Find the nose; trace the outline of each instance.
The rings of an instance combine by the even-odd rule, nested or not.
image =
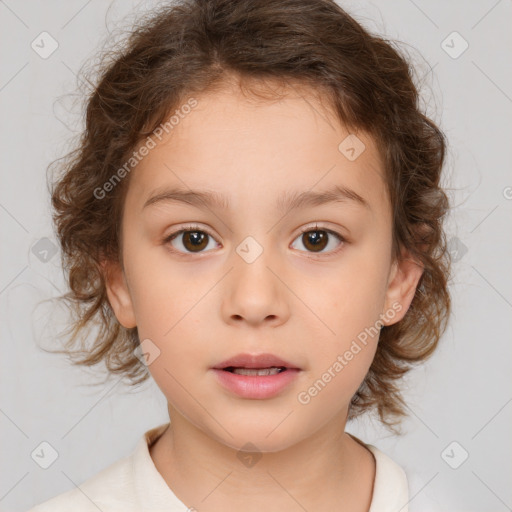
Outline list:
[[[254,327],[264,323],[275,327],[284,323],[289,318],[290,312],[288,301],[290,297],[290,293],[284,283],[286,279],[278,264],[267,257],[265,251],[255,260],[249,263],[237,255],[234,261],[234,267],[227,277],[224,283],[222,306],[222,315],[225,322],[233,324],[239,324],[246,323]]]

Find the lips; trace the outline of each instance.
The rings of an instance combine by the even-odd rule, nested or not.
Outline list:
[[[245,399],[258,400],[275,398],[289,390],[303,372],[297,365],[272,354],[239,354],[218,364],[210,370],[219,384],[232,395]]]
[[[278,368],[286,370],[287,369],[292,369],[301,370],[298,366],[292,363],[272,354],[265,353],[263,354],[239,354],[216,365],[212,368],[220,370],[232,371],[235,369],[262,369]]]

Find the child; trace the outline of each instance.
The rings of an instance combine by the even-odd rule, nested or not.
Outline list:
[[[442,223],[449,201],[439,185],[445,150],[445,135],[418,108],[418,96],[407,61],[384,39],[371,35],[332,0],[183,0],[159,8],[133,32],[124,49],[107,65],[87,105],[86,127],[78,152],[69,159],[52,192],[54,216],[77,318],[70,343],[96,318],[102,327],[88,354],[76,364],[94,365],[103,360],[110,371],[127,376],[134,385],[152,376],[168,401],[169,422],[145,432],[135,450],[78,487],[38,505],[31,511],[298,511],[405,512],[409,498],[406,474],[389,456],[344,431],[348,420],[373,409],[392,431],[406,412],[397,382],[411,367],[432,354],[450,316],[449,263]]]

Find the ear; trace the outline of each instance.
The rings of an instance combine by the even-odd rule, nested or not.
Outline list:
[[[137,326],[133,305],[130,292],[127,283],[125,273],[118,262],[108,261],[104,260],[101,264],[101,268],[105,280],[108,299],[118,321],[126,328],[132,328]]]
[[[396,260],[392,265],[387,287],[385,301],[385,308],[383,312],[383,321],[384,325],[391,325],[401,320],[406,314],[415,295],[418,283],[423,273],[423,265],[412,257],[408,251],[403,251],[400,260]],[[397,313],[388,319],[384,312],[392,310]]]

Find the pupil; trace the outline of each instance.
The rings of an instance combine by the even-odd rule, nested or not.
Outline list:
[[[317,230],[315,231],[311,231],[304,233],[303,238],[304,245],[308,248],[308,244],[311,242],[313,244],[312,247],[314,252],[320,251],[324,249],[327,244],[327,237],[324,231]]]
[[[204,243],[206,239],[206,234],[198,231],[189,231],[184,238],[184,245],[189,249],[195,250],[196,249],[203,249],[207,244]],[[189,247],[188,242],[192,240],[191,244]]]

